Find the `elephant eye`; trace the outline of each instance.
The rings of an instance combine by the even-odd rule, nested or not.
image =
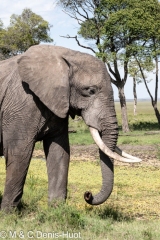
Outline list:
[[[87,87],[82,90],[82,95],[84,96],[88,96],[88,97],[92,95],[96,94],[97,90],[97,87],[93,86],[94,87]]]
[[[94,95],[96,92],[96,90],[94,89],[89,89],[89,91],[90,95]]]

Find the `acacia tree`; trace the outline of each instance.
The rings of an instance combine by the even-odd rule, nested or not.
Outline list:
[[[4,28],[3,22],[2,22],[0,18],[0,60],[4,60],[5,59],[4,54],[5,49],[4,46],[4,39],[3,38],[6,31]]]
[[[122,115],[122,130],[125,132],[129,131],[126,102],[124,91],[124,87],[128,77],[128,67],[130,58],[138,52],[140,43],[143,38],[144,32],[151,31],[153,19],[152,18],[152,12],[154,8],[158,4],[158,0],[103,0],[99,1],[87,0],[78,0],[74,1],[66,0],[61,0],[59,1],[67,14],[71,17],[77,20],[80,26],[78,33],[78,36],[82,37],[87,40],[94,42],[95,43],[87,47],[81,44],[77,36],[73,36],[80,46],[89,49],[93,52],[107,64],[110,74],[112,83],[118,88],[120,102]],[[123,67],[123,73],[120,72]],[[72,36],[68,36],[69,39]]]
[[[10,18],[10,26],[5,29],[4,30],[0,40],[1,46],[1,51],[5,57],[6,58],[25,52],[30,46],[39,44],[42,42],[53,42],[53,38],[50,38],[49,33],[51,26],[48,22],[44,20],[41,16],[34,13],[29,9],[25,8],[27,9],[24,9],[21,15],[19,15],[13,14]]]
[[[156,117],[159,124],[160,126],[160,113],[157,106],[158,94],[159,74],[159,64],[158,64],[160,57],[160,6],[160,2],[156,1],[154,1],[158,4],[152,4],[152,14],[150,18],[150,25],[148,29],[144,29],[142,39],[141,37],[141,41],[139,44],[139,51],[135,52],[134,56],[140,71],[143,80],[148,93],[151,99],[151,103],[155,112]],[[145,73],[146,69],[148,72],[148,70],[153,70],[153,66],[154,67],[155,73],[155,90],[154,95],[152,95],[148,85],[147,82],[147,78]],[[147,69],[145,68],[147,63]],[[143,64],[145,62],[146,64]]]

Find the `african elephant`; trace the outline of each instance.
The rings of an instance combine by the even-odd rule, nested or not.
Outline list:
[[[6,179],[4,192],[1,207],[3,209],[7,209],[18,206],[22,197],[24,184],[35,143],[42,140],[46,159],[48,178],[48,185],[49,203],[56,199],[60,199],[65,200],[67,196],[67,185],[69,161],[69,157],[70,153],[68,135],[68,119],[69,115],[73,118],[77,115],[82,117],[90,129],[92,135],[100,149],[100,153],[102,176],[102,188],[94,197],[91,192],[85,192],[84,197],[87,202],[92,205],[97,205],[103,203],[109,196],[112,190],[113,184],[113,158],[122,161],[139,162],[139,159],[126,154],[116,147],[118,132],[116,116],[114,105],[113,94],[109,75],[103,62],[91,55],[61,47],[48,45],[31,46],[24,54],[0,62],[0,84],[1,88],[0,95],[0,156],[4,155],[6,162]]]

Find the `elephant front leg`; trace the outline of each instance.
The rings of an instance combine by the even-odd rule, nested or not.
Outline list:
[[[6,211],[10,211],[13,207],[17,207],[20,203],[23,192],[23,189],[28,169],[33,150],[34,143],[30,143],[30,144],[27,143],[22,140],[10,140],[8,146],[5,146],[5,155],[4,153],[6,160],[6,180],[4,192],[1,205],[1,209],[3,209]]]
[[[47,161],[48,182],[48,196],[49,204],[50,204],[55,200],[65,200],[67,196],[67,188],[68,178],[69,158],[70,152],[69,148],[68,131],[64,134],[55,138],[50,138],[46,140],[44,140],[44,149]]]

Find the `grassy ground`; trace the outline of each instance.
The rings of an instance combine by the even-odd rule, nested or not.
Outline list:
[[[117,166],[115,169],[115,182],[113,191],[108,201],[101,206],[93,207],[86,204],[83,198],[83,192],[90,189],[94,193],[99,191],[101,184],[101,175],[98,162],[90,162],[72,161],[70,165],[69,178],[67,205],[58,205],[54,202],[54,208],[47,208],[47,178],[45,161],[39,160],[33,160],[31,163],[25,187],[23,199],[23,207],[20,212],[9,215],[5,215],[4,213],[0,213],[1,220],[0,229],[4,231],[8,234],[8,240],[10,235],[10,231],[18,233],[23,230],[27,240],[27,233],[34,234],[35,238],[43,233],[68,233],[76,233],[74,240],[79,232],[82,239],[88,240],[97,239],[102,240],[104,239],[117,240],[132,239],[136,240],[143,239],[147,239],[160,240],[160,210],[159,206],[160,194],[160,172],[158,168],[150,167],[141,167]],[[3,190],[5,174],[4,160],[1,160],[1,182],[0,189]],[[58,239],[68,239],[62,237]]]
[[[24,192],[21,211],[7,215],[0,211],[0,238],[5,237],[5,239],[18,239],[24,236],[24,239],[55,239],[76,239],[93,240],[91,239],[104,240],[160,240],[160,170],[158,166],[140,164],[115,166],[115,179],[113,192],[108,200],[102,205],[93,207],[86,204],[83,198],[83,194],[86,190],[90,190],[95,194],[100,190],[101,184],[101,173],[98,159],[93,161],[82,161],[82,156],[75,160],[73,155],[70,165],[67,204],[62,204],[54,203],[52,208],[47,206],[47,177],[45,161],[41,160],[32,160],[26,182]],[[138,103],[138,116],[132,116],[132,104],[129,102],[128,107],[130,128],[132,128],[132,132],[127,136],[120,131],[119,144],[133,146],[140,145],[145,146],[158,144],[159,135],[154,133],[150,135],[148,133],[159,130],[150,103]],[[92,143],[88,130],[81,120],[79,121],[70,121],[70,128],[78,132],[70,134],[70,140],[71,144],[75,144],[84,145]],[[0,171],[0,191],[2,196],[4,187],[5,175],[5,165],[3,157],[0,161],[1,166]],[[116,107],[119,125],[120,125],[120,118],[119,114],[118,103],[116,103]],[[41,143],[36,146],[39,149],[43,148]]]

